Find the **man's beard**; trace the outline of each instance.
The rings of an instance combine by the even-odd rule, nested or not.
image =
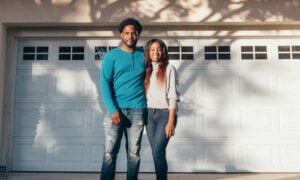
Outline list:
[[[137,43],[137,41],[133,42],[135,43],[129,44],[125,41],[123,39],[123,45],[124,43],[127,47],[131,48],[135,48]]]

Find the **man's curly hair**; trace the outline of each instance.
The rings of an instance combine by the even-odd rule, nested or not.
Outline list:
[[[119,24],[118,29],[121,34],[125,26],[129,25],[133,25],[140,35],[140,32],[141,34],[143,28],[142,27],[142,26],[139,22],[139,21],[133,18],[127,18],[125,19]]]

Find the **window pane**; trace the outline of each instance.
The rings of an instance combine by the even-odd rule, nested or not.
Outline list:
[[[300,51],[300,46],[292,46],[292,51]]]
[[[253,59],[253,54],[242,54],[242,58],[243,60],[248,59],[248,60]]]
[[[292,54],[293,58],[294,59],[300,59],[300,53],[294,53]]]
[[[266,46],[255,46],[255,51],[258,52],[266,52],[267,49]]]
[[[35,47],[23,47],[23,53],[35,53]]]
[[[179,46],[168,46],[168,52],[179,52]]]
[[[193,60],[194,58],[193,54],[182,54],[182,59],[185,60]]]
[[[35,55],[33,54],[23,54],[23,60],[35,60]]]
[[[175,60],[179,60],[180,58],[179,54],[169,54],[169,58]]]
[[[72,56],[72,60],[84,60],[84,54],[73,54]]]
[[[217,55],[215,54],[205,54],[205,60],[216,60],[217,59]]]
[[[95,56],[95,60],[102,60],[103,58],[102,54],[96,54]]]
[[[62,53],[70,53],[71,51],[71,47],[59,47],[59,52]]]
[[[205,52],[216,52],[217,51],[217,47],[215,46],[205,46]]]
[[[48,54],[37,54],[37,60],[48,60]]]
[[[193,46],[182,46],[182,52],[193,52]]]
[[[289,52],[290,50],[290,46],[278,46],[278,51],[283,52]]]
[[[219,52],[230,52],[230,46],[219,46],[218,49]]]
[[[73,53],[84,53],[84,47],[72,47]]]
[[[107,51],[107,47],[105,46],[99,46],[95,47],[95,60],[102,60],[104,55]]]
[[[48,53],[48,47],[37,47],[37,53]]]
[[[95,53],[103,52],[107,52],[107,47],[103,46],[96,46],[95,49]]]
[[[59,54],[59,60],[71,60],[71,55],[69,54]]]
[[[267,59],[267,54],[255,54],[255,59]]]
[[[242,52],[253,52],[253,47],[251,46],[242,46],[241,49]]]
[[[222,60],[230,60],[231,58],[230,54],[219,54],[219,59]]]
[[[288,53],[280,53],[279,55],[279,59],[290,59],[290,54]]]

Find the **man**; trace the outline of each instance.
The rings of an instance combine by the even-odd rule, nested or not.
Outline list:
[[[102,64],[100,76],[100,88],[105,106],[107,110],[104,120],[105,142],[105,151],[103,156],[103,160],[101,172],[101,180],[110,180],[115,178],[116,159],[119,151],[122,138],[124,133],[126,140],[127,162],[127,180],[137,180],[140,163],[140,159],[139,155],[145,121],[146,121],[146,102],[144,88],[144,81],[145,69],[143,49],[137,49],[137,42],[142,31],[142,25],[136,20],[132,18],[127,18],[121,22],[118,28],[121,40],[122,41],[120,46],[108,52],[105,56]]]

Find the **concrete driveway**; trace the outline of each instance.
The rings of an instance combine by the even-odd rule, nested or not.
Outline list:
[[[168,173],[169,180],[300,180],[300,173]],[[2,173],[0,176],[0,180],[99,180],[99,173]],[[139,173],[139,180],[155,180],[155,175],[152,173]],[[116,173],[116,180],[126,180],[126,173]]]

